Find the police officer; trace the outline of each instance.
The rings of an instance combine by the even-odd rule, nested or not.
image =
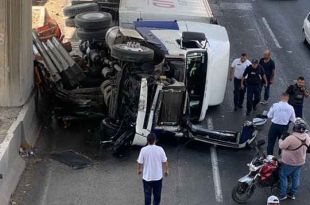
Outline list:
[[[252,61],[252,65],[248,66],[245,70],[243,74],[243,76],[241,80],[241,88],[243,89],[245,88],[244,84],[244,80],[246,83],[247,91],[247,108],[246,115],[249,115],[252,110],[256,110],[256,107],[260,100],[260,93],[262,85],[263,80],[265,84],[266,87],[267,80],[265,75],[264,70],[259,64],[257,59],[253,59]]]
[[[295,111],[296,115],[296,117],[298,117],[302,118],[303,114],[302,115],[304,97],[308,97],[310,93],[309,92],[306,88],[305,85],[305,80],[303,76],[301,76],[297,79],[297,83],[289,86],[286,92],[289,94],[289,105],[290,103],[293,107]]]
[[[234,82],[234,92],[233,90],[234,98],[234,110],[235,112],[238,108],[242,108],[243,106],[244,97],[245,93],[245,89],[241,89],[241,79],[243,74],[245,70],[251,63],[247,58],[247,54],[246,53],[242,53],[240,58],[237,58],[233,61],[231,65],[230,76],[229,80],[232,81],[233,78]]]
[[[274,147],[276,140],[280,138],[286,131],[287,133],[288,126],[290,122],[295,122],[296,119],[294,110],[292,106],[288,104],[289,96],[286,92],[281,95],[281,101],[277,103],[274,103],[270,109],[267,115],[271,120],[272,124],[269,130],[268,137],[267,154],[269,155],[273,155]]]

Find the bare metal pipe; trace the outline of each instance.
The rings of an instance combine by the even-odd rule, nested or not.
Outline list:
[[[61,78],[57,71],[56,67],[55,66],[51,60],[47,53],[43,47],[42,43],[39,39],[35,31],[32,31],[33,42],[36,47],[38,50],[40,54],[43,58],[46,64],[52,78],[55,82],[59,81]]]
[[[58,51],[54,44],[49,40],[48,39],[46,43],[49,48],[59,61],[61,64],[63,68],[63,70],[67,70],[65,69],[69,68],[69,65],[63,57]]]

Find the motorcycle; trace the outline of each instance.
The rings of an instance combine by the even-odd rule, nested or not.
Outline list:
[[[232,199],[236,202],[240,204],[245,203],[249,200],[254,193],[256,187],[271,188],[272,191],[278,187],[279,178],[278,173],[280,164],[277,158],[271,155],[267,155],[263,152],[262,147],[265,143],[264,139],[259,141],[255,142],[255,148],[257,153],[250,163],[246,164],[249,168],[249,173],[238,180],[238,184],[233,188],[232,193]]]

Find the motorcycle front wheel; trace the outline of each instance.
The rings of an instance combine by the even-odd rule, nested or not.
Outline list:
[[[255,185],[250,186],[246,183],[239,183],[233,188],[232,193],[232,199],[236,202],[240,204],[246,203],[251,197],[253,194],[255,189]]]

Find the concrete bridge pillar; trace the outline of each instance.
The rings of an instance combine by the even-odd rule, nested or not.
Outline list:
[[[32,0],[0,0],[0,106],[10,107],[21,106],[26,102],[29,97],[33,87],[33,68],[32,45],[31,29],[32,17],[32,12],[31,8],[32,4]]]

